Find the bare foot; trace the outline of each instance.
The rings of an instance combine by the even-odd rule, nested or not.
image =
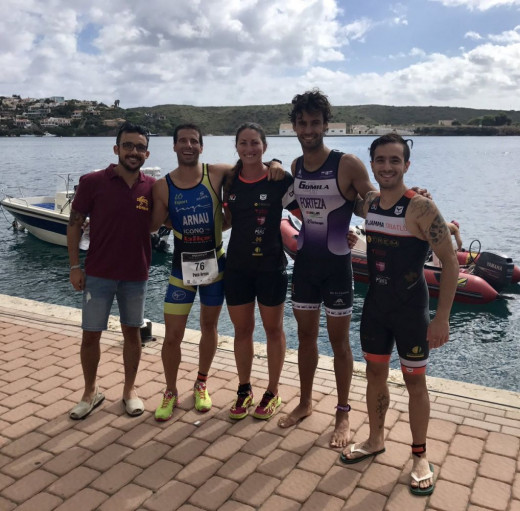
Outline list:
[[[281,417],[278,422],[278,426],[282,428],[288,428],[293,426],[306,417],[312,414],[312,407],[299,404],[290,414]]]
[[[385,452],[384,444],[379,444],[371,443],[369,439],[365,441],[366,442],[350,444],[342,453],[340,457],[341,461],[346,464],[352,464],[357,463]]]
[[[336,413],[336,417],[335,428],[333,432],[329,443],[330,447],[334,448],[341,447],[346,447],[350,440],[350,430],[348,412],[343,410],[337,409]]]
[[[429,463],[425,455],[421,456],[422,457],[413,456],[413,462],[412,473],[415,477],[411,477],[410,487],[413,489],[418,489],[425,490],[431,488],[433,485],[433,475],[429,476],[431,472]]]

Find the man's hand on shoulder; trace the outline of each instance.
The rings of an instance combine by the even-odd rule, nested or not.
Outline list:
[[[411,190],[424,197],[428,199],[432,200],[432,196],[431,195],[428,191],[427,189],[418,187],[412,187]]]
[[[282,180],[285,176],[285,171],[280,160],[273,159],[267,164],[268,168],[268,175],[267,173],[268,180],[278,181]]]

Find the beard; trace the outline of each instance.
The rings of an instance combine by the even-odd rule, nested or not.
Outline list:
[[[140,158],[139,157],[139,161],[135,163],[131,163],[126,160],[128,159],[122,159],[120,156],[119,159],[118,163],[126,170],[131,173],[134,173],[139,172],[144,162],[144,159]]]

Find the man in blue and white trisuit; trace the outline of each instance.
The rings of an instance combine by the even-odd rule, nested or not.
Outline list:
[[[210,165],[199,163],[199,157],[203,150],[203,139],[201,129],[193,124],[183,124],[175,128],[173,149],[177,156],[178,167],[156,182],[153,188],[153,214],[151,232],[157,230],[168,218],[173,226],[174,248],[172,267],[164,303],[165,337],[162,348],[162,358],[166,382],[166,388],[155,414],[156,421],[168,421],[178,403],[177,376],[181,358],[181,345],[188,318],[198,289],[200,301],[200,320],[201,336],[199,346],[199,369],[193,391],[195,408],[200,412],[207,412],[213,406],[207,387],[208,374],[217,348],[218,335],[217,325],[224,298],[223,277],[225,258],[222,242],[223,217],[222,204],[222,186],[224,179],[230,175],[232,166],[225,164]],[[279,179],[285,175],[282,167],[273,163],[269,173]]]
[[[433,202],[408,189],[404,183],[404,175],[409,167],[410,148],[400,135],[393,133],[374,140],[370,148],[371,164],[374,176],[380,187],[380,192],[369,192],[356,213],[366,218],[367,257],[369,273],[369,287],[364,304],[360,330],[362,349],[367,365],[367,402],[370,430],[369,438],[363,442],[348,446],[341,455],[341,462],[350,465],[384,452],[384,422],[390,399],[387,380],[394,343],[397,347],[404,379],[409,395],[409,409],[413,462],[409,491],[417,495],[430,495],[433,490],[433,466],[429,464],[426,455],[426,441],[430,408],[425,376],[429,350],[446,344],[449,336],[449,316],[457,285],[459,268],[447,224]],[[423,269],[430,245],[443,264],[436,316],[430,323],[429,316],[429,296]]]
[[[352,155],[330,150],[323,143],[331,113],[329,100],[317,89],[294,96],[292,111],[290,115],[293,126],[302,147],[303,155],[293,162],[294,192],[302,214],[302,228],[299,236],[292,281],[292,294],[293,310],[298,326],[298,361],[301,389],[300,402],[292,412],[280,418],[278,425],[286,429],[312,413],[312,389],[314,376],[318,362],[318,349],[317,344],[321,302],[325,305],[328,333],[333,352],[338,401],[334,431],[330,440],[330,447],[345,447],[350,439],[348,395],[353,371],[353,359],[349,341],[349,331],[353,300],[353,285],[351,260],[347,237],[354,203],[359,194],[361,198],[374,189],[370,182],[368,172],[360,159]]]

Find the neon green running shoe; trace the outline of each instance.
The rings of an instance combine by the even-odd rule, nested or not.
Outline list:
[[[194,394],[195,405],[195,409],[200,412],[206,412],[210,410],[212,406],[212,402],[206,387],[206,383],[201,381],[196,381],[193,392]]]
[[[229,414],[229,418],[239,420],[245,418],[248,414],[248,408],[254,405],[254,398],[252,392],[248,392],[247,394],[239,394],[236,399],[230,410]]]
[[[178,402],[178,394],[168,390],[166,390],[163,395],[163,398],[160,406],[156,409],[155,414],[155,420],[161,422],[167,421],[172,417],[173,413],[173,409],[177,406]]]
[[[282,400],[278,395],[274,396],[270,392],[266,392],[263,397],[260,403],[256,408],[252,416],[258,419],[267,420],[271,418],[277,411],[281,404]]]

